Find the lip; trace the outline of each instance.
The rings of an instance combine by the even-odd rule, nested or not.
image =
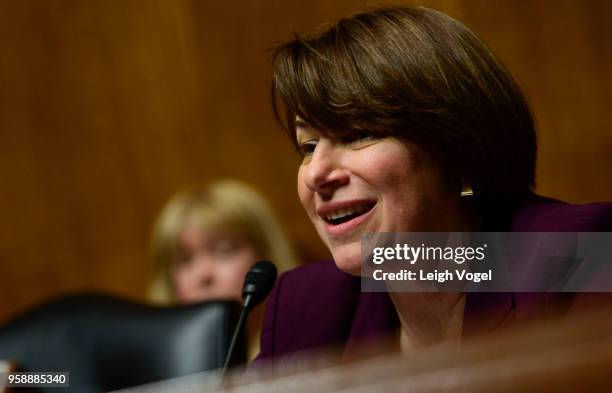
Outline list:
[[[361,200],[353,200],[328,203],[318,208],[316,212],[324,223],[325,229],[329,236],[334,237],[340,237],[348,235],[357,227],[368,219],[376,207],[377,200],[363,199]],[[334,225],[327,222],[324,217],[329,213],[338,210],[366,204],[371,204],[375,203],[370,210],[365,213],[346,222],[340,224]]]

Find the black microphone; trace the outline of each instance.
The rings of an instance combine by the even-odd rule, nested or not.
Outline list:
[[[248,311],[252,310],[257,305],[261,303],[266,298],[273,288],[277,274],[277,270],[275,266],[271,261],[263,260],[256,263],[245,276],[245,280],[242,291],[243,307]]]
[[[263,260],[255,263],[246,275],[242,292],[243,305],[230,345],[221,374],[222,379],[226,372],[232,356],[237,339],[243,327],[246,315],[257,305],[261,303],[266,298],[273,288],[277,274],[277,270],[275,266],[271,261]]]

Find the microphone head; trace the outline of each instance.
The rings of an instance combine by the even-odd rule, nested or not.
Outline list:
[[[243,304],[245,308],[250,309],[263,301],[271,291],[275,282],[277,274],[277,270],[275,266],[271,261],[263,260],[254,264],[246,275],[242,293]]]

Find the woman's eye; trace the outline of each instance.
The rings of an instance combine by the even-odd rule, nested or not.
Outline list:
[[[190,253],[182,252],[180,252],[175,255],[175,263],[180,266],[184,266],[188,264],[191,261],[192,257]]]
[[[312,155],[317,145],[317,141],[315,140],[309,140],[311,141],[306,141],[299,144],[298,149],[300,154],[304,157]]]

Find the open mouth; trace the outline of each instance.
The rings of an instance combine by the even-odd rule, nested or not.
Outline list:
[[[334,211],[324,215],[324,220],[328,223],[332,225],[338,225],[347,222],[364,214],[365,214],[373,208],[376,202],[372,202],[367,204],[345,208]]]

